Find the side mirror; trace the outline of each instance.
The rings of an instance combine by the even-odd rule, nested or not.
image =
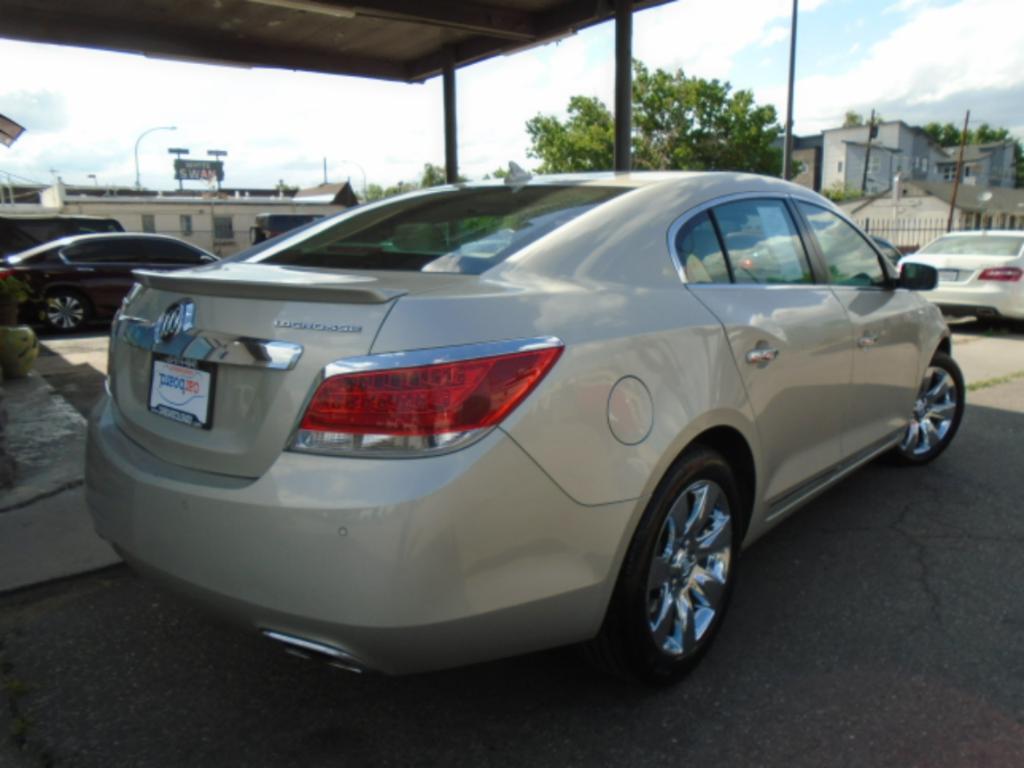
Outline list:
[[[904,262],[901,268],[897,287],[918,291],[926,291],[934,289],[938,283],[938,273],[936,269],[928,265],[911,262]]]

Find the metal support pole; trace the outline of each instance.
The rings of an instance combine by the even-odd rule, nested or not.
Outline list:
[[[869,120],[868,127],[868,132],[864,163],[862,176],[861,191],[862,196],[866,195],[866,186],[868,178],[873,133],[875,128],[875,110],[872,109]]]
[[[456,183],[458,179],[458,161],[457,138],[455,70],[454,57],[449,48],[443,71],[444,132],[445,148],[445,159],[446,179],[449,184]]]
[[[616,0],[615,9],[615,108],[614,171],[630,171],[632,166],[631,151],[632,107],[632,0]]]
[[[967,109],[964,122],[954,180],[946,228],[947,233],[951,231],[952,227],[959,185],[962,172],[964,151],[967,140],[967,136],[970,113]]]
[[[792,162],[793,140],[792,134],[795,68],[798,4],[798,0],[793,0],[791,28],[788,81],[787,110],[784,131],[783,159],[782,178],[788,181],[792,176]]]

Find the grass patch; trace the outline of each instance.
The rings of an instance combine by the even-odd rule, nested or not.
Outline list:
[[[1024,378],[1024,369],[1002,376],[984,380],[968,384],[967,391],[976,391],[1011,382],[1018,379]]]

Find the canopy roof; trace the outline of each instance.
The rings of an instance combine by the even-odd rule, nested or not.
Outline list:
[[[456,67],[563,37],[614,17],[614,0],[480,0],[474,3],[451,0],[134,0],[4,0],[0,20],[0,37],[145,54],[149,56],[210,63],[303,70],[417,83],[441,73],[447,63]],[[670,0],[636,0],[631,7],[638,11]]]

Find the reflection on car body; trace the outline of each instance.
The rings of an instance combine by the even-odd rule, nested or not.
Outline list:
[[[741,549],[839,479],[878,455],[906,465],[926,464],[950,445],[964,410],[964,388],[939,311],[910,289],[934,286],[935,271],[923,266],[901,276],[831,203],[800,186],[743,173],[637,174],[537,178],[516,186],[488,183],[437,188],[344,212],[237,260],[171,274],[138,272],[141,283],[114,324],[108,397],[96,409],[89,427],[86,496],[100,534],[143,571],[213,605],[269,638],[350,669],[399,673],[441,668],[571,643],[584,643],[593,660],[615,671],[657,683],[678,679],[700,659],[724,619]],[[152,372],[170,361],[211,375],[181,374],[210,399],[179,418],[151,406]],[[166,312],[185,298],[195,303],[195,327],[187,338],[160,339],[154,332]],[[253,357],[187,352],[206,335],[223,348],[283,349],[274,368]],[[360,326],[362,333],[316,333],[320,325]]]

